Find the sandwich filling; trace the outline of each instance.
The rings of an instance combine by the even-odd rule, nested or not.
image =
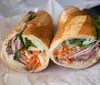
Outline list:
[[[99,41],[97,41],[91,38],[82,39],[78,38],[72,38],[74,39],[69,39],[64,41],[58,46],[54,49],[53,54],[54,57],[57,62],[62,63],[66,63],[67,61],[68,64],[72,64],[73,62],[80,61],[78,62],[86,60],[90,58],[91,58],[91,57],[96,55],[96,53],[100,47],[100,45]]]
[[[20,29],[22,29],[20,33],[18,33],[12,38],[5,43],[6,49],[6,54],[9,59],[13,59],[13,60],[18,62],[24,65],[24,68],[28,71],[32,70],[36,70],[38,68],[42,67],[44,64],[46,56],[46,51],[45,47],[42,46],[42,50],[41,47],[37,46],[36,42],[34,42],[36,43],[32,42],[32,40],[27,37],[23,37],[23,32],[25,29],[26,26],[27,28],[27,23],[31,20],[35,18],[35,14],[34,13],[30,13],[30,14],[27,19],[23,22]],[[42,43],[40,43],[37,41],[40,45]]]

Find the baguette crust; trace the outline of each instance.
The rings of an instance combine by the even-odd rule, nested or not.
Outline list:
[[[51,41],[53,37],[53,25],[50,15],[44,11],[38,11],[36,14],[36,18],[35,18],[32,20],[28,22],[27,27],[27,29],[26,27],[23,33],[23,35],[32,35],[38,38],[49,48]]]
[[[85,36],[90,36],[94,38],[96,38],[96,30],[92,24],[91,21],[91,17],[87,15],[83,16],[82,14],[81,16],[77,16],[72,19],[67,25],[67,22],[64,26],[65,30],[64,28],[65,32],[63,35],[64,36],[67,38],[75,37],[82,36],[80,35]]]
[[[62,28],[65,23],[65,22],[69,22],[70,20],[76,16],[82,15],[86,15],[87,13],[83,11],[82,12],[79,8],[72,6],[68,6],[68,7],[64,9],[64,10],[61,14],[58,21],[57,29],[61,29],[59,28],[63,29]]]

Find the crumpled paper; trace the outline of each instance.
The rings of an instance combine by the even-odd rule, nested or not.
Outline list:
[[[100,62],[99,62],[95,65],[89,68],[80,70],[73,69],[61,67],[56,65],[51,61],[49,66],[44,70],[42,72],[29,74],[22,73],[16,72],[10,69],[3,63],[1,59],[0,60],[0,85],[100,85]],[[81,9],[86,8],[88,8],[97,5],[100,1],[98,0],[95,1],[95,5],[88,0],[77,0],[79,1],[71,0],[40,0],[42,1],[36,0],[16,0],[1,0],[0,3],[0,51],[1,49],[1,45],[3,41],[11,30],[13,29],[24,14],[30,10],[36,11],[39,10],[44,10],[48,12],[49,12],[52,17],[55,29],[53,30],[56,30],[56,26],[58,18],[60,14],[64,7],[71,5],[74,5],[80,7]],[[93,3],[94,0],[92,0]]]

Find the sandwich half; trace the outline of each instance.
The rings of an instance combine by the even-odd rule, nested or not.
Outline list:
[[[89,16],[85,13],[80,10],[76,7],[72,6],[67,7],[69,8],[64,8],[66,9],[62,12],[58,21],[58,29],[52,42],[50,48],[50,56],[53,62],[61,66],[80,69],[83,68],[85,68],[91,66],[97,62],[100,58],[100,40],[97,40],[97,33],[96,29],[93,25],[91,21],[92,21],[90,16]],[[77,13],[75,12],[78,11]]]
[[[48,66],[49,62],[48,51],[51,41],[53,37],[53,26],[52,21],[50,16],[47,12],[43,11],[39,11],[35,13],[31,11],[26,14],[15,28],[7,37],[4,42],[2,46],[1,56],[3,61],[11,68],[17,71],[26,72],[38,72],[44,69]]]

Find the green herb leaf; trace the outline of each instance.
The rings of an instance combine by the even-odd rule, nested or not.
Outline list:
[[[33,19],[35,17],[35,13],[30,13],[29,20],[29,21]]]
[[[6,49],[8,49],[8,47],[9,47],[7,43],[4,45],[6,45]]]
[[[45,50],[41,51],[44,52],[45,52]]]
[[[73,39],[69,40],[70,45],[71,44],[74,44],[75,43],[75,39]]]
[[[22,36],[22,32],[16,36],[19,38],[23,45],[24,47],[24,42]]]
[[[97,33],[97,38],[99,41],[100,37],[100,17],[93,17],[92,19],[92,23],[96,29]]]
[[[17,60],[19,59],[20,52],[20,48],[19,50],[16,50],[14,59]]]
[[[69,40],[70,45],[71,44],[75,44],[80,47],[81,47],[85,46],[83,45],[83,41],[86,39],[76,39],[78,38]]]
[[[69,40],[70,45],[71,44],[75,44],[80,47],[88,46],[94,43],[94,42],[89,43],[88,45],[84,45],[83,42],[87,39],[81,39],[75,38],[77,39],[73,39]]]
[[[62,42],[64,43],[65,45],[67,41],[66,40]]]
[[[84,45],[81,43],[82,44],[77,44],[77,46],[82,47],[86,46]]]
[[[32,41],[27,38],[25,38],[25,43],[24,44],[26,49],[31,46],[37,48],[32,42],[30,42]]]

